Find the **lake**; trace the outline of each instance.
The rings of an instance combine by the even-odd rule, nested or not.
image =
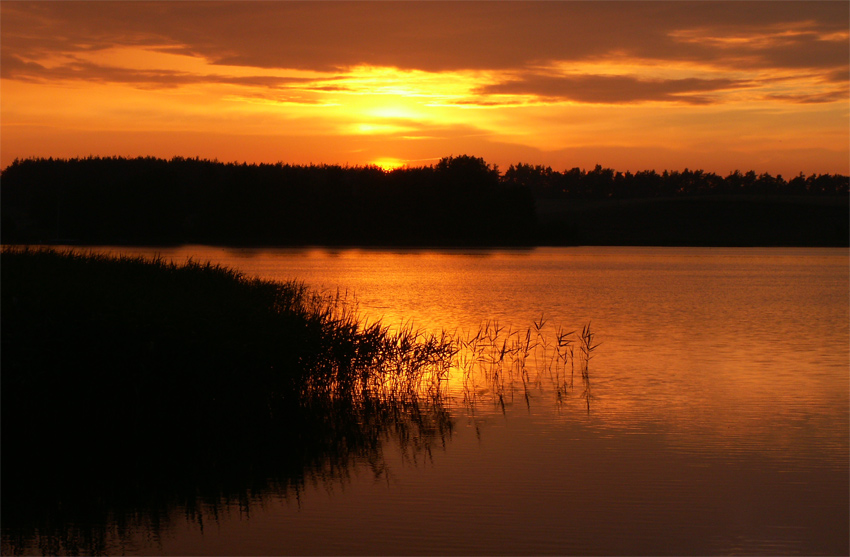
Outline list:
[[[369,320],[471,337],[485,324],[508,340],[530,338],[538,343],[521,370],[481,365],[468,374],[455,368],[440,403],[439,427],[385,427],[376,446],[338,466],[318,464],[296,485],[265,486],[244,499],[170,508],[159,525],[102,525],[108,553],[149,554],[808,554],[850,553],[850,380],[850,258],[845,248],[644,248],[590,247],[507,250],[231,249],[187,245],[179,248],[97,248],[110,253],[161,254],[165,259],[212,261],[267,279],[300,279],[316,289],[345,296]],[[597,345],[583,375],[581,359],[552,368],[557,332],[580,331],[589,323]]]

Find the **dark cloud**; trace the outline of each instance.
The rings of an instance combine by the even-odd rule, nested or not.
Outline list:
[[[772,67],[793,69],[814,68],[847,68],[850,58],[850,41],[824,40],[817,36],[807,34],[769,46],[750,48],[751,54],[758,54],[752,65],[758,67]]]
[[[220,74],[200,74],[171,70],[157,70],[131,69],[97,64],[81,60],[76,60],[48,68],[38,63],[25,61],[15,55],[4,51],[0,57],[0,78],[34,82],[84,80],[90,82],[128,84],[151,88],[172,88],[184,85],[209,83],[243,85],[274,89],[296,88],[319,91],[342,90],[343,87],[328,85],[316,85],[317,81],[313,78],[293,77],[281,77],[257,75],[251,76],[235,76]],[[335,78],[322,78],[321,83]]]
[[[836,83],[841,83],[845,84],[850,82],[850,72],[847,68],[834,71],[829,73],[825,76],[825,80]]]
[[[521,100],[517,100],[513,99],[505,100],[477,99],[463,99],[446,103],[452,106],[492,108],[499,107],[510,107],[521,106],[528,103]],[[544,101],[537,99],[539,100],[531,101],[532,104],[538,104]]]
[[[652,101],[677,101],[693,104],[705,104],[709,102],[708,98],[702,95],[691,95],[695,93],[707,93],[732,88],[739,88],[748,86],[747,82],[724,79],[703,79],[695,78],[664,80],[641,80],[634,77],[626,76],[579,75],[571,76],[551,76],[531,75],[525,78],[482,87],[476,92],[483,95],[497,94],[512,95],[535,95],[549,100],[574,101],[589,103],[628,103]]]
[[[46,53],[87,51],[117,45],[141,45],[204,57],[216,63],[271,68],[294,68],[332,71],[365,64],[434,71],[464,69],[512,69],[553,61],[587,61],[615,55],[656,59],[786,68],[813,67],[829,68],[846,67],[848,60],[847,40],[822,41],[821,36],[847,32],[850,5],[846,2],[737,2],[236,2],[2,2],[2,48],[28,61]],[[696,40],[681,41],[681,32],[692,30],[735,37],[762,29],[794,28],[805,22],[808,34],[771,44],[730,46]]]
[[[840,101],[847,101],[850,97],[850,91],[845,90],[824,93],[812,94],[784,95],[775,94],[769,95],[766,98],[773,100],[803,104],[813,104],[826,103]]]
[[[350,87],[341,86],[337,85],[316,85],[308,87],[310,91],[330,92],[338,92],[351,91]]]
[[[25,61],[16,56],[8,54],[4,51],[0,53],[0,78],[7,79],[17,79],[27,81],[40,81],[36,76],[44,76],[49,75],[49,70],[43,65],[33,62]]]

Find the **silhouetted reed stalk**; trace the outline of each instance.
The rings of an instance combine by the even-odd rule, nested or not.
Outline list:
[[[588,323],[578,335],[575,330],[568,330],[560,326],[548,326],[549,322],[542,314],[540,320],[534,320],[531,327],[524,329],[500,326],[497,321],[485,321],[474,333],[467,333],[456,342],[457,351],[451,368],[461,374],[462,399],[465,404],[472,406],[481,401],[483,395],[488,394],[495,404],[502,409],[513,400],[515,391],[520,393],[529,408],[533,386],[542,387],[544,380],[548,380],[551,384],[558,402],[565,395],[573,391],[576,357],[584,388],[583,395],[589,408],[590,394],[589,361],[598,345]]]
[[[591,388],[589,374],[589,363],[593,355],[594,350],[599,346],[599,343],[595,344],[593,340],[594,334],[591,330],[589,322],[583,327],[580,339],[580,348],[583,358],[582,378],[584,385],[584,391],[582,395],[586,401],[588,413],[590,410]]]

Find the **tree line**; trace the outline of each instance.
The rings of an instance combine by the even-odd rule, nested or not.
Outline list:
[[[485,245],[529,243],[535,218],[533,194],[526,188],[501,181],[496,168],[473,156],[446,157],[433,166],[387,172],[376,166],[345,167],[333,165],[241,164],[177,157],[167,160],[150,157],[138,158],[27,159],[15,162],[1,172],[3,242],[67,239],[89,243],[186,243],[284,245],[452,245],[456,244]]]
[[[847,195],[850,187],[850,177],[837,174],[812,174],[806,177],[802,172],[789,180],[766,173],[758,174],[751,170],[745,173],[737,169],[724,177],[702,170],[664,171],[660,175],[654,170],[624,173],[597,165],[590,171],[575,167],[563,172],[553,171],[551,167],[521,163],[508,168],[501,180],[508,184],[527,187],[537,196],[547,198],[582,199],[617,198],[621,199],[736,194],[781,195]]]
[[[550,199],[611,199],[692,197],[742,194],[812,196],[848,196],[848,177],[839,175],[799,175],[787,181],[780,176],[735,171],[724,177],[702,171],[621,173],[598,165],[592,170],[574,169],[557,172],[548,167],[518,163],[503,173],[480,158],[463,155],[443,158],[435,165],[386,171],[376,166],[361,166],[222,163],[199,158],[109,157],[16,160],[0,174],[0,199],[2,203],[2,242],[7,243],[74,241],[85,243],[167,244],[194,243],[229,245],[529,245],[539,241],[536,205]]]

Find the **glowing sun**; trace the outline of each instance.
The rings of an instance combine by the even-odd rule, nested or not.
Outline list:
[[[372,162],[372,164],[381,168],[386,172],[388,172],[405,166],[406,162],[398,159],[390,158],[382,158]]]

